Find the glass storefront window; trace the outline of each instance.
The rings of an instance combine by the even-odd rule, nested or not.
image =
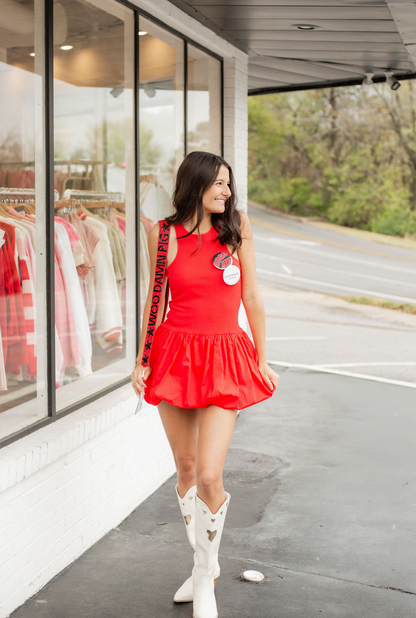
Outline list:
[[[0,314],[0,442],[47,417],[72,407],[127,378],[135,361],[138,324],[151,276],[146,236],[152,224],[170,213],[174,176],[185,154],[185,134],[188,150],[205,149],[221,154],[221,62],[145,17],[139,17],[139,32],[135,28],[135,11],[114,0],[59,0],[53,3],[54,18],[44,23],[44,0],[0,1]],[[50,27],[53,31],[53,118],[44,116],[49,93],[44,72],[52,58],[45,58],[45,43]],[[54,281],[55,305],[54,342],[48,340],[49,308],[53,293],[47,282]],[[48,203],[47,172],[53,169],[54,213]],[[140,269],[140,295],[142,307],[136,307],[136,267]],[[54,139],[54,161],[50,160],[46,148],[50,132]],[[139,73],[137,99],[135,95],[135,49],[138,53]],[[188,73],[188,113],[185,119],[185,73]],[[49,268],[49,246],[54,245],[54,269]],[[139,150],[136,154],[135,126],[139,126]],[[53,223],[53,238],[47,238],[48,223]],[[55,362],[47,356],[53,344]],[[136,196],[137,180],[140,185],[140,196]],[[138,216],[140,239],[136,238]]]
[[[141,300],[142,308],[146,298],[150,276],[147,243],[147,233],[154,222],[171,213],[171,198],[174,176],[184,156],[184,41],[144,18],[140,18],[139,43],[140,88],[139,93],[140,161],[140,224]]]
[[[43,317],[41,311],[36,320],[36,302],[44,290],[45,278],[38,271],[43,267],[41,242],[36,241],[45,212],[42,174],[44,166],[42,156],[42,108],[44,45],[43,33],[35,22],[35,12],[40,9],[35,0],[17,3],[0,0],[0,176],[0,439],[33,423],[47,414],[43,389],[45,384],[42,364],[37,361],[44,352],[39,325]]]
[[[57,407],[58,411],[126,376],[134,362],[134,310],[134,230],[135,226],[133,89],[134,83],[134,21],[133,12],[112,0],[91,3],[84,0],[59,0],[60,19],[54,19],[54,131],[55,187],[60,196],[55,203],[55,314]]]
[[[188,139],[188,152],[197,150],[208,151],[222,156],[222,134],[221,83],[221,62],[217,59],[188,43],[188,87],[187,91]]]

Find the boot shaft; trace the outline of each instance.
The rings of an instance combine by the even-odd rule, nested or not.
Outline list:
[[[181,499],[178,490],[178,484],[175,488],[182,516],[185,524],[187,536],[190,544],[193,549],[195,549],[195,512],[196,490],[196,485],[191,487]]]
[[[227,512],[230,500],[230,494],[226,493],[226,498],[216,513],[212,513],[207,505],[196,494],[195,527],[196,536],[195,543],[195,547],[196,551],[194,560],[196,572],[201,575],[204,573],[209,573],[213,575],[218,563],[218,553]]]

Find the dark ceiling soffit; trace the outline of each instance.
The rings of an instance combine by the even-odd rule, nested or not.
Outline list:
[[[303,84],[290,85],[278,87],[271,87],[250,89],[248,92],[248,96],[250,96],[289,92],[336,87],[340,87],[361,85],[364,78],[350,79],[330,80],[323,82],[311,82]],[[398,72],[394,72],[394,77],[399,81],[412,79],[416,79],[416,73],[411,73],[401,74]],[[373,78],[373,83],[381,83],[385,82],[385,77],[379,76]]]
[[[212,31],[242,51],[248,54],[248,47],[243,43],[225,30],[224,30],[193,7],[184,0],[170,0],[171,3]]]

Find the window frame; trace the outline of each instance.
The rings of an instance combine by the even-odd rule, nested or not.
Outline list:
[[[45,221],[45,241],[46,285],[45,302],[42,308],[46,314],[45,324],[46,328],[46,386],[45,390],[46,400],[44,404],[47,416],[18,431],[0,439],[0,449],[36,431],[118,389],[130,382],[130,376],[120,379],[107,387],[85,397],[57,412],[56,407],[55,364],[55,335],[54,234],[54,79],[53,0],[44,0],[44,39],[45,43],[43,108],[42,112],[43,130],[45,182],[44,191],[46,198]],[[140,300],[140,178],[139,91],[140,82],[139,69],[139,39],[138,34],[140,17],[144,17],[182,40],[184,47],[184,147],[185,157],[188,152],[188,44],[219,60],[220,64],[221,124],[221,155],[224,156],[224,58],[205,47],[127,0],[115,0],[120,4],[133,11],[135,37],[134,42],[134,84],[133,101],[134,113],[135,177],[134,181],[135,191],[135,257],[136,265],[134,281],[137,323],[135,331],[136,349],[138,349],[141,335]]]

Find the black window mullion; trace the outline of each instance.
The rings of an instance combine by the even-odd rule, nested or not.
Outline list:
[[[134,77],[134,119],[135,141],[135,180],[136,192],[135,215],[135,231],[136,235],[135,242],[135,281],[136,291],[135,295],[136,303],[136,351],[138,352],[140,343],[141,329],[141,310],[140,287],[140,119],[139,112],[140,114],[139,101],[140,93],[139,38],[138,34],[140,23],[139,25],[140,16],[136,9],[134,15],[135,28],[134,59],[135,72]]]
[[[53,0],[45,0],[45,110],[45,181],[46,195],[45,206],[46,210],[45,216],[46,284],[46,327],[47,357],[47,393],[48,415],[52,417],[56,415],[56,384],[55,353],[55,284],[54,261],[54,134],[53,130],[54,124],[53,62],[54,56],[53,35]]]
[[[221,82],[220,86],[221,90],[221,155],[223,158],[225,153],[224,150],[225,145],[224,143],[225,129],[224,125],[225,123],[224,112],[225,96],[224,87],[225,89],[224,80],[224,62],[225,61],[221,60],[221,65],[220,78]]]
[[[186,40],[184,40],[184,155],[186,156],[188,153],[188,44]]]

